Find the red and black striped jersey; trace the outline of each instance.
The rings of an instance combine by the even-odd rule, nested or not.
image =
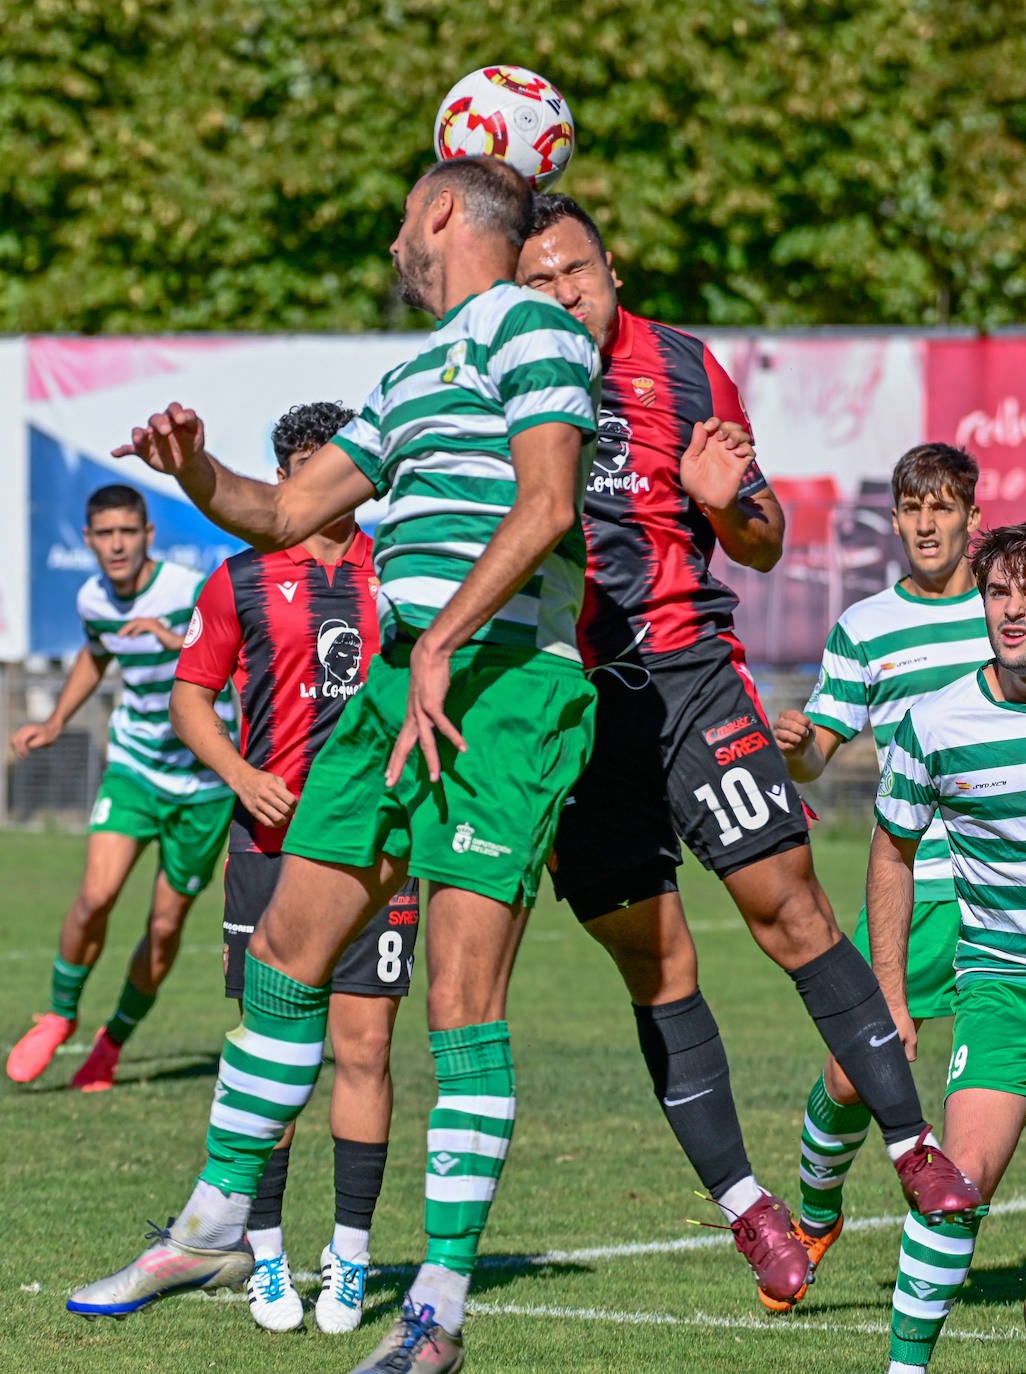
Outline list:
[[[296,796],[300,795],[314,757],[329,736],[345,704],[364,686],[370,659],[380,646],[375,601],[378,585],[371,558],[371,539],[360,530],[339,565],[322,564],[302,545],[269,554],[249,549],[223,562],[205,584],[178,663],[176,677],[217,691],[231,678],[240,695],[242,719],[241,753],[252,766],[279,775]],[[280,851],[286,830],[262,826],[237,802],[229,844],[233,851],[257,849],[268,854]]]
[[[604,360],[597,452],[586,491],[584,513],[588,552],[585,602],[578,626],[578,641],[587,668],[624,657],[642,657],[680,650],[708,636],[730,632],[737,600],[734,592],[710,574],[709,563],[716,541],[711,524],[681,487],[678,460],[689,444],[694,424],[712,416],[741,422],[750,432],[750,423],[735,385],[702,341],[670,326],[631,314],[619,307],[616,339]],[[767,488],[766,481],[753,460],[739,493],[747,497]]]

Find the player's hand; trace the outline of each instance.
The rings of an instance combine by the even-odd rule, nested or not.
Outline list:
[[[35,750],[51,746],[61,734],[60,727],[49,722],[25,724],[13,733],[10,743],[14,753],[20,759],[26,759]]]
[[[432,648],[425,632],[415,645],[411,656],[407,714],[390,756],[385,775],[386,786],[392,787],[396,784],[415,746],[419,746],[427,764],[429,777],[432,782],[440,780],[441,770],[436,730],[462,753],[467,749],[466,741],[444,713],[444,704],[450,681],[449,656]]]
[[[205,437],[203,423],[193,410],[185,408],[173,401],[166,411],[151,415],[146,427],[133,428],[131,443],[119,446],[111,451],[114,457],[138,456],[156,471],[175,476],[185,471],[205,451]]]
[[[755,455],[752,437],[737,421],[723,421],[712,417],[694,425],[691,440],[680,460],[680,479],[685,492],[705,511],[726,511],[736,503],[743,477]]]
[[[784,755],[801,755],[816,738],[815,726],[811,720],[800,711],[793,709],[786,709],[781,712],[773,726],[774,740]]]
[[[135,617],[127,622],[117,633],[120,637],[133,638],[143,634],[153,634],[164,648],[171,650],[180,649],[183,641],[183,636],[174,632],[161,620],[155,617]]]
[[[907,1002],[900,1005],[891,1005],[890,1009],[901,1040],[904,1046],[907,1060],[914,1063],[917,1059],[918,1045],[918,1038],[915,1023],[909,1012]]]
[[[260,824],[273,828],[282,828],[290,821],[298,803],[298,798],[292,794],[282,777],[272,773],[250,768],[235,791],[243,806]]]

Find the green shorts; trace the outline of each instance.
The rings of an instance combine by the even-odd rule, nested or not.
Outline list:
[[[104,773],[90,817],[89,832],[111,832],[128,836],[143,845],[158,840],[161,868],[172,888],[183,896],[195,896],[209,884],[222,851],[234,804],[233,796],[185,803],[157,793],[120,770],[109,770]]]
[[[961,915],[957,900],[946,902],[914,902],[910,929],[907,974],[908,1005],[911,1016],[918,1021],[952,1015],[955,995],[954,955],[959,936]],[[870,951],[866,910],[863,906],[852,939],[858,951],[870,962]]]
[[[945,1097],[966,1088],[986,1089],[1026,1096],[1026,983],[994,978],[981,978],[962,986],[957,994],[952,1039],[953,1049],[949,1068]]]
[[[285,851],[313,859],[367,868],[383,853],[408,861],[409,875],[469,890],[505,903],[533,905],[563,801],[584,767],[592,746],[594,689],[577,666],[537,654],[529,660],[494,645],[466,645],[453,654],[445,712],[468,742],[462,755],[438,735],[442,778],[430,783],[422,754],[415,748],[395,788],[385,788],[385,767],[406,714],[410,646],[391,646],[388,659],[374,657],[365,687],[343,713],[334,732],[315,759],[284,846]]]

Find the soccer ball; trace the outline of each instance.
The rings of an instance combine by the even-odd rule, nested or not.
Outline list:
[[[455,84],[442,101],[434,125],[434,144],[440,160],[464,156],[491,155],[507,160],[538,190],[552,189],[572,157],[575,139],[573,119],[568,104],[559,91],[542,77],[525,68],[513,66],[491,66],[474,71]]]

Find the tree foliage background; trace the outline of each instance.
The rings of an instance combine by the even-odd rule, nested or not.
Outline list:
[[[578,126],[578,151],[561,185],[596,215],[626,283],[626,303],[674,322],[717,325],[964,325],[987,329],[1021,323],[1026,309],[1026,9],[1021,0],[597,0],[563,6],[527,0],[0,0],[0,331],[355,330],[414,324],[395,295],[388,251],[408,185],[430,161],[434,110],[447,88],[466,71],[496,60],[540,69],[568,95]]]

